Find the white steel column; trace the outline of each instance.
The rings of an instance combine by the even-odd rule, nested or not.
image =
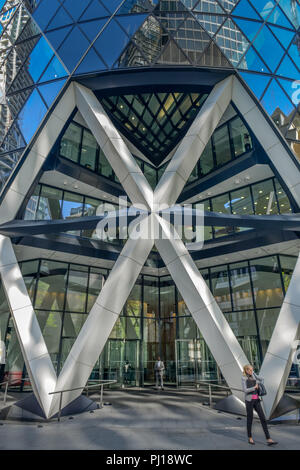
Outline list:
[[[174,239],[172,235],[172,231],[168,222],[158,217],[165,239],[156,240],[155,244],[170,274],[182,296],[206,343],[215,359],[229,387],[236,390],[231,391],[239,399],[244,400],[244,393],[237,390],[241,390],[241,379],[243,366],[248,363],[248,361],[237,339],[224,316],[210,290],[199,271],[181,239]]]
[[[54,391],[56,383],[56,374],[49,354],[24,281],[10,239],[0,235],[0,271],[3,288],[8,302],[23,355],[34,393],[47,418],[50,410],[52,397],[48,393]]]
[[[179,146],[173,157],[170,161],[155,190],[154,195],[155,210],[162,209],[175,204],[183,189],[189,177],[201,156],[210,138],[231,101],[232,97],[232,91],[233,77],[231,76],[215,85],[213,89],[204,103],[194,121]]]
[[[286,295],[281,308],[266,354],[261,369],[260,373],[265,379],[265,383],[267,391],[267,395],[263,397],[263,401],[267,416],[270,417],[278,404],[283,395],[292,364],[293,357],[297,348],[298,342],[300,339],[300,255],[299,255]]]
[[[104,347],[126,301],[149,255],[154,243],[153,239],[149,238],[147,239],[135,240],[129,239],[125,245],[106,281],[79,334],[70,352],[57,381],[56,391],[84,386],[86,383],[96,362]],[[82,394],[81,389],[73,392],[64,393],[62,403],[63,407]],[[140,230],[148,236],[149,228],[154,215],[149,215],[140,223]],[[54,395],[51,408],[50,417],[58,411],[59,395]]]
[[[133,204],[137,207],[140,205],[145,209],[153,210],[153,192],[151,187],[118,131],[114,126],[96,97],[92,91],[78,84],[75,84],[75,98],[77,106],[87,124],[116,174],[119,180]]]

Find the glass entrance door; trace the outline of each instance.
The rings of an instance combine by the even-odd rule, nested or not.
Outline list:
[[[208,348],[204,340],[205,339],[194,339],[192,340],[176,340],[176,365],[177,385],[181,386],[194,384],[196,380],[200,380],[207,381],[211,380],[218,381],[220,380],[220,372],[215,361]]]
[[[191,384],[195,382],[196,378],[196,372],[195,349],[195,340],[176,340],[176,367],[177,385],[180,386]]]
[[[99,372],[99,378],[106,380],[117,380],[116,384],[118,387],[123,386],[139,386],[139,340],[121,340],[109,339],[99,359],[96,369],[98,368]]]

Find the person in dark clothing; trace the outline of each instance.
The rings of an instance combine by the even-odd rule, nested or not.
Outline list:
[[[247,416],[247,426],[248,442],[253,445],[255,444],[252,437],[253,408],[257,412],[267,440],[267,445],[274,445],[278,442],[273,441],[270,437],[265,416],[260,402],[260,398],[258,394],[259,382],[263,383],[264,379],[254,373],[252,366],[248,364],[243,368],[242,385],[243,390],[245,394],[245,400]]]

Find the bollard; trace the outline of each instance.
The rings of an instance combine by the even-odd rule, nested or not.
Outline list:
[[[61,414],[61,410],[62,400],[63,392],[61,392],[60,395],[59,409],[58,416],[58,422],[60,422]]]

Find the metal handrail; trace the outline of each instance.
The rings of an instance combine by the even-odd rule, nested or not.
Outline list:
[[[117,383],[117,380],[93,380],[99,382],[99,384],[91,385],[87,385],[83,387],[78,387],[70,389],[61,390],[53,392],[50,392],[49,395],[58,394],[59,392],[60,396],[59,405],[58,418],[58,422],[60,421],[61,415],[61,409],[62,403],[63,393],[72,391],[81,390],[83,390],[82,391],[86,389],[87,391],[92,388],[97,387],[100,385],[100,393],[99,408],[103,408],[103,391],[104,385],[107,385]]]
[[[30,381],[30,379],[28,378],[24,378],[20,379],[15,379],[14,381],[10,382],[9,380],[4,382],[0,383],[0,389],[2,385],[6,385],[4,393],[4,395],[3,402],[5,406],[6,404],[8,389],[9,386],[14,385],[14,383],[19,383],[23,381]]]
[[[240,389],[233,387],[224,386],[216,384],[210,383],[212,382],[200,381],[195,381],[195,384],[201,384],[208,385],[209,401],[209,406],[212,407],[212,386],[215,387],[223,389],[228,391],[229,390],[234,390],[242,392],[245,392],[241,389]]]

